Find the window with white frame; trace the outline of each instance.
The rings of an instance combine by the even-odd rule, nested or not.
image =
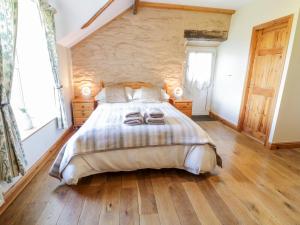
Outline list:
[[[197,47],[189,47],[187,51],[186,72],[185,76],[186,86],[190,88],[196,88],[200,90],[208,89],[211,85],[212,84],[214,65],[215,57],[216,53],[215,48]]]
[[[216,48],[214,47],[187,45],[186,53],[185,72],[185,79],[184,88],[185,96],[193,100],[193,115],[208,115],[210,109],[212,92],[214,71],[216,54]]]
[[[13,77],[11,97],[11,103],[22,138],[23,139],[41,127],[55,118],[55,107],[54,84],[52,70],[47,47],[47,43],[44,28],[42,24],[38,8],[37,0],[24,0],[19,1],[18,16],[18,23],[16,51],[14,77]]]

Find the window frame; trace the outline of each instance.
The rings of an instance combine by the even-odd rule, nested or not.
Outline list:
[[[186,81],[188,69],[189,54],[193,52],[200,53],[212,53],[211,73],[210,85],[209,86],[207,89],[213,89],[214,85],[215,74],[217,57],[217,47],[198,46],[191,45],[187,45],[186,47],[185,54],[184,73],[184,83],[186,83]]]
[[[32,120],[33,124],[33,128],[26,130],[21,128],[19,123],[17,123],[19,130],[20,135],[21,137],[21,141],[25,141],[27,139],[35,133],[42,129],[49,124],[55,121],[57,117],[55,110],[56,106],[57,105],[54,105],[53,108],[54,109],[52,113],[49,113],[46,117],[40,118],[38,117]],[[22,83],[22,69],[20,66],[19,57],[20,59],[18,52],[20,52],[20,49],[19,51],[16,45],[15,55],[14,72],[14,77],[16,74],[17,78],[14,80],[17,81],[20,88],[20,96],[22,99],[21,98],[20,103],[27,111],[30,107],[26,106],[26,100],[24,94],[24,83]],[[43,32],[44,26],[39,15],[39,20],[42,31],[41,36],[42,34],[45,38],[45,44],[44,42],[47,52],[48,50],[47,41],[45,32]],[[37,10],[37,13],[40,14],[39,9],[38,2],[35,0],[26,0],[31,2],[36,5],[34,5],[35,10]],[[53,98],[53,102],[56,104],[55,92],[54,81],[53,81],[51,98],[52,97]],[[51,73],[53,73],[52,70],[52,66],[49,58],[49,64]],[[17,107],[12,106],[14,114],[16,113]],[[10,91],[12,96],[13,89]],[[30,118],[32,119],[31,115],[29,114]],[[18,18],[18,22],[19,20],[21,18]],[[12,89],[13,87],[13,83],[12,85]],[[19,36],[18,34],[17,39]],[[48,54],[48,52],[45,53]],[[53,76],[53,74],[50,75]],[[50,91],[50,86],[49,89]]]

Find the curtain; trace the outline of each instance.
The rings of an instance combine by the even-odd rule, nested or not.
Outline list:
[[[185,67],[186,65],[185,87],[189,90],[195,89],[200,90],[204,90],[209,88],[211,84],[212,76],[212,72],[213,54],[214,53],[210,52],[190,51],[188,55],[187,61]]]
[[[0,112],[0,181],[11,182],[13,177],[17,176],[20,174],[24,175],[25,171],[25,157],[19,133],[10,103],[10,96],[13,77],[14,69],[14,64],[16,41],[18,4],[17,0],[1,0],[0,5]]]
[[[57,124],[59,129],[63,129],[68,127],[66,114],[63,95],[62,92],[62,87],[59,76],[59,69],[58,56],[56,48],[55,26],[54,19],[54,15],[56,12],[54,8],[52,7],[47,3],[41,0],[39,2],[40,13],[42,22],[44,26],[45,30],[50,61],[51,61],[52,70],[54,78],[55,88],[55,92],[57,111]]]

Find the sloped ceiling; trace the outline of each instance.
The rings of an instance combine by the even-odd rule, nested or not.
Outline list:
[[[57,39],[58,43],[66,47],[72,47],[86,37],[107,23],[130,7],[134,2],[134,0],[116,0],[87,28],[81,30],[81,26],[91,18],[108,0],[84,0],[79,1],[69,0],[49,0],[49,3],[57,9],[56,19]],[[142,0],[145,1],[163,3],[178,4],[195,6],[210,7],[229,9],[238,9],[253,0]]]

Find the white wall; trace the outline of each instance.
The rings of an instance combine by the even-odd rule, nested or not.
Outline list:
[[[56,120],[53,120],[45,126],[23,141],[23,146],[27,162],[27,170],[37,162],[46,152],[61,136],[66,130],[61,130],[57,129],[56,124]],[[69,49],[58,46],[58,51],[60,62],[60,69],[61,81],[64,88],[63,90],[64,92],[65,103],[67,114],[67,118],[69,126],[73,125],[72,124],[71,109],[72,89],[71,72],[72,71],[71,54]],[[2,183],[2,189],[5,193],[19,178],[19,177],[14,179],[14,182],[9,184]]]
[[[274,126],[271,134],[273,138],[272,141],[274,143],[289,142],[300,142],[300,62],[299,64],[300,56],[300,18],[299,16],[297,27],[294,44],[292,49],[292,53],[290,63],[288,70],[287,77],[285,83],[280,106],[279,111],[277,117],[277,122]]]
[[[84,29],[80,29],[108,0],[86,0],[82,1],[66,0],[63,1],[59,0],[49,0],[49,3],[56,8],[57,12],[55,16],[56,27],[57,31],[57,39],[58,43],[64,46],[69,47],[73,46],[107,23],[130,7],[133,3],[133,0],[115,0],[91,25]]]
[[[288,64],[290,60],[291,52],[295,35],[296,26],[299,12],[300,1],[290,0],[255,0],[236,12],[232,17],[228,40],[220,45],[218,52],[218,57],[216,67],[215,85],[214,86],[212,106],[212,111],[222,117],[234,124],[238,124],[239,115],[242,98],[248,62],[248,58],[252,32],[252,28],[257,25],[291,14],[294,14],[294,19],[285,68],[283,76],[283,81],[280,90],[275,118],[277,117],[284,87],[284,82],[287,76]],[[273,125],[270,138],[272,141],[275,125]]]
[[[81,30],[81,26],[89,20],[108,0],[86,0],[82,1],[66,0],[48,0],[49,3],[56,8],[57,14],[55,15],[57,27],[57,37],[58,43],[67,47],[71,47],[78,43],[85,38],[133,5],[134,0],[116,0],[87,28]],[[153,2],[180,4],[189,5],[210,7],[236,9],[254,0],[183,0],[146,0]]]

